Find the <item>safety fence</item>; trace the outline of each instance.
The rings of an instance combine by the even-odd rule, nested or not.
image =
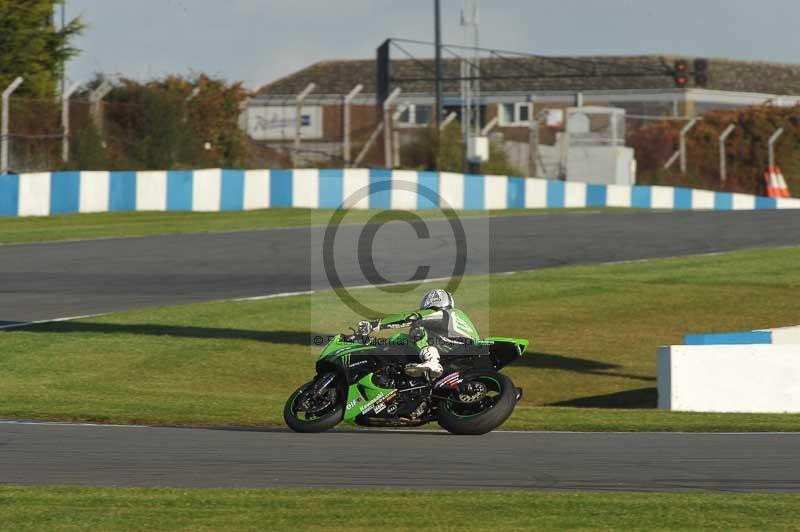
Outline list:
[[[625,186],[583,183],[510,176],[374,169],[325,169],[261,170],[207,169],[201,170],[151,171],[89,171],[32,173],[0,175],[0,216],[38,216],[82,212],[134,211],[236,211],[275,207],[405,209],[451,208],[458,210],[530,208],[596,208],[607,207],[653,209],[738,210],[800,208],[800,199],[762,197],[744,194],[665,186]]]

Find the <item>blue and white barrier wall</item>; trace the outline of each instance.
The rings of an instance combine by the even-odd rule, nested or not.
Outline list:
[[[768,198],[742,194],[660,186],[624,186],[592,184],[507,176],[407,171],[383,169],[329,169],[249,170],[207,169],[182,171],[62,172],[0,175],[0,216],[37,216],[81,212],[137,211],[232,211],[279,207],[335,208],[343,204],[347,207],[364,208],[425,209],[447,206],[458,209],[555,208],[612,207],[656,209],[741,210],[800,208],[800,198]]]

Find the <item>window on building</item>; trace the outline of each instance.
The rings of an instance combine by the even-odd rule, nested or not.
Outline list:
[[[401,113],[398,118],[398,122],[402,124],[411,124],[413,119],[412,108],[414,106],[407,106]]]
[[[521,126],[528,125],[531,119],[532,105],[530,102],[517,102],[513,103],[504,103],[499,105],[499,122],[501,126]]]
[[[517,103],[515,106],[516,119],[515,122],[520,123],[528,123],[530,120],[530,115],[531,107],[530,103]]]
[[[433,110],[433,106],[427,105],[415,105],[415,110],[414,123],[418,125],[425,125],[430,124]]]
[[[505,103],[499,105],[499,123],[503,126],[512,124],[514,121],[514,107],[515,107],[513,103]]]
[[[398,123],[403,125],[410,126],[416,125],[421,126],[427,125],[431,120],[433,107],[429,105],[408,104],[405,109],[400,115],[398,119]]]

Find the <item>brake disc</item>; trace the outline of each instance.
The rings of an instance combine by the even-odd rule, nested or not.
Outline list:
[[[474,403],[479,401],[486,396],[488,389],[484,383],[478,381],[474,381],[466,384],[459,392],[458,397],[459,401],[463,403]]]

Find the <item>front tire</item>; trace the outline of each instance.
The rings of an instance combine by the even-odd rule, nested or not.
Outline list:
[[[451,401],[442,401],[439,407],[438,422],[440,426],[449,432],[456,434],[469,435],[480,435],[488,433],[503,424],[515,409],[517,390],[509,377],[489,369],[464,375],[465,382],[475,382],[483,384],[487,389],[487,393],[481,400],[474,404]]]
[[[324,396],[312,396],[311,391],[316,381],[311,381],[299,387],[287,400],[284,410],[284,420],[291,430],[302,433],[317,433],[327,431],[340,423],[343,417],[345,399],[339,387],[332,383]]]

